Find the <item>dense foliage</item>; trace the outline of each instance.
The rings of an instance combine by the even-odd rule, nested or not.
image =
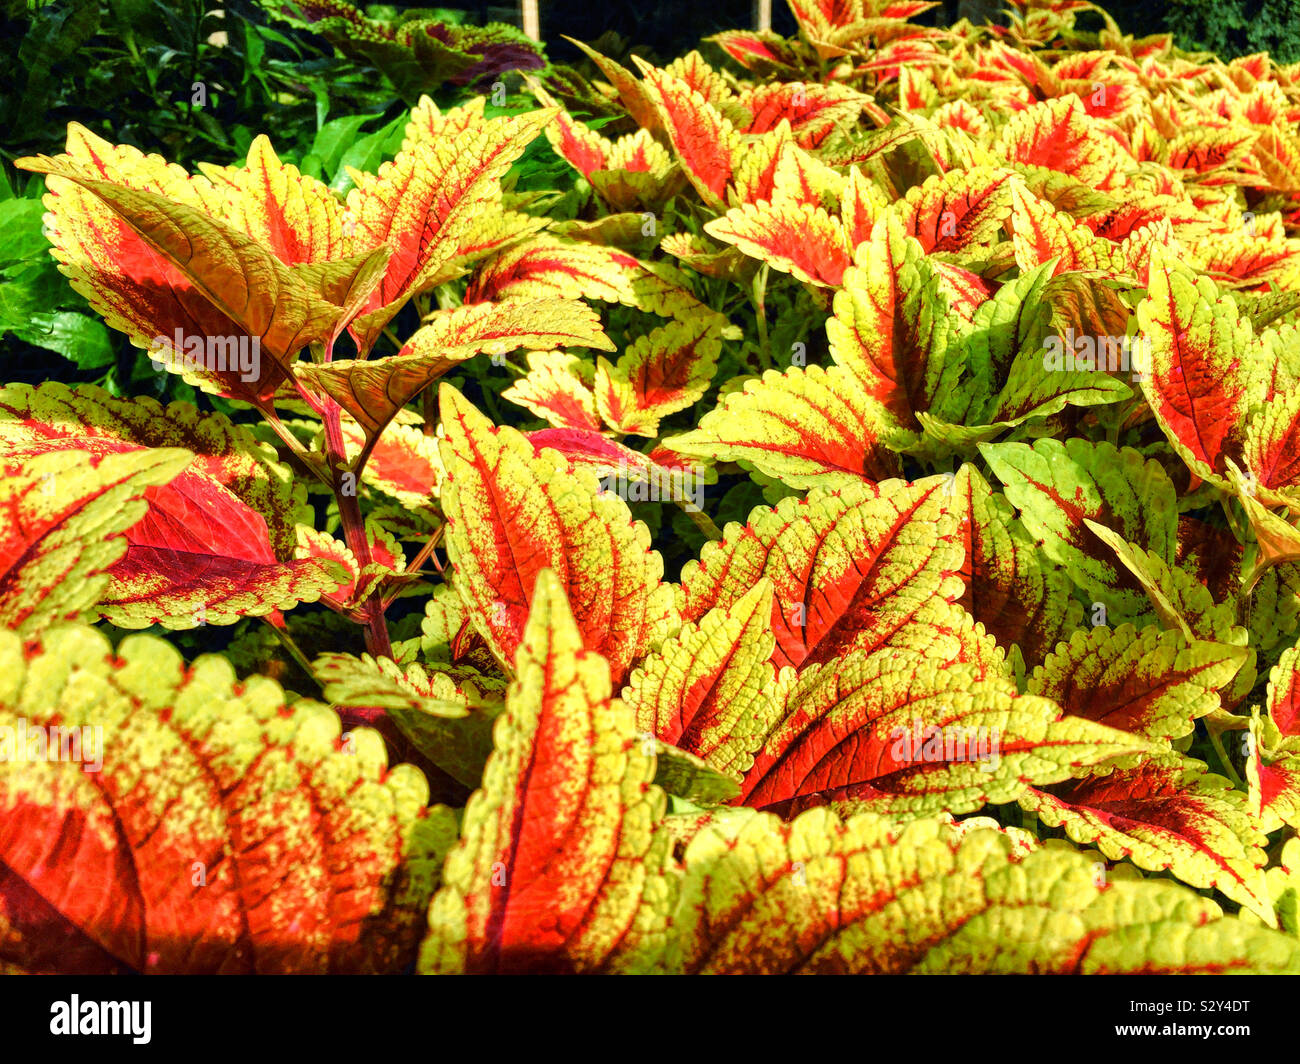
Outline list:
[[[242,160],[180,165],[71,121],[62,153],[34,151],[16,162],[29,183],[0,205],[39,230],[84,309],[63,309],[34,241],[10,241],[0,267],[29,301],[10,327],[27,343],[31,313],[71,314],[135,346],[134,360],[81,361],[99,383],[23,378],[0,389],[0,970],[93,972],[1300,972],[1300,319],[1300,71],[1260,54],[1227,62],[1181,53],[1167,36],[1135,38],[1083,0],[1018,0],[1008,25],[923,26],[924,0],[797,0],[797,36],[734,30],[663,66],[583,47],[585,69],[525,60],[526,105],[412,36],[431,22],[371,19],[333,3],[322,34],[382,69],[400,96],[435,64],[442,104],[423,94],[382,131],[280,146],[254,135]],[[460,52],[484,57],[505,39],[465,31]]]

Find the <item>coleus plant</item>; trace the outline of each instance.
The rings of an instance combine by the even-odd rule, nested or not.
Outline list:
[[[0,966],[23,971],[826,972],[1300,972],[1300,732],[1294,712],[1300,608],[1300,465],[1296,464],[1300,85],[1265,56],[1225,65],[1074,23],[1091,4],[1022,2],[1012,27],[911,33],[922,4],[797,5],[800,38],[724,34],[719,42],[762,80],[716,70],[698,53],[635,73],[596,53],[599,133],[538,86],[541,110],[488,119],[481,99],[446,112],[421,99],[399,153],[340,200],[257,140],[242,167],[202,166],[199,176],[71,126],[66,155],[22,161],[48,178],[47,225],[60,267],[99,314],[235,416],[53,384],[0,388],[0,459],[5,462],[0,661]],[[545,198],[510,188],[510,165],[542,133],[578,173],[579,217],[548,218]],[[673,574],[641,503],[665,485],[700,548]],[[180,634],[236,625],[226,654],[183,659]],[[708,513],[708,485],[750,505],[720,530]],[[253,619],[284,645],[292,670],[247,632]]]
[[[541,45],[506,23],[491,23],[481,27],[457,25],[432,16],[435,12],[416,9],[404,11],[394,22],[366,17],[361,10],[340,0],[301,2],[297,0],[262,0],[263,6],[278,20],[319,33],[346,55],[377,67],[405,100],[413,100],[444,85],[471,86],[490,81],[511,70],[537,71],[547,65]]]

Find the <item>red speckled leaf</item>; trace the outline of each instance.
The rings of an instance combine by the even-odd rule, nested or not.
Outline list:
[[[1264,879],[1263,837],[1248,814],[1246,796],[1232,788],[1228,780],[1207,773],[1204,764],[1173,752],[1149,757],[1133,768],[1121,767],[1108,774],[1085,779],[1048,793],[1033,789],[1021,799],[1022,806],[1053,826],[1062,826],[1070,838],[1081,845],[1095,845],[1111,860],[1127,857],[1143,869],[1168,871],[1195,888],[1214,887],[1276,926]]]
[[[1053,698],[1070,713],[1153,739],[1179,739],[1193,732],[1195,720],[1220,709],[1219,689],[1230,683],[1247,659],[1247,649],[1224,644],[1189,640],[1178,631],[1151,626],[1138,631],[1128,624],[1113,630],[1106,627],[1079,630],[1059,645],[1029,679],[1027,691]]]
[[[533,603],[515,659],[516,678],[507,693],[505,711],[494,730],[495,748],[484,771],[483,784],[466,806],[461,840],[448,857],[443,876],[445,885],[430,905],[428,933],[420,953],[420,968],[427,972],[595,972],[621,968],[641,948],[639,915],[646,902],[667,902],[659,875],[670,837],[654,830],[667,804],[663,792],[651,784],[655,761],[637,738],[631,712],[612,696],[608,664],[588,649],[570,610],[563,582],[545,568],[538,573]]]
[[[638,727],[701,758],[712,767],[736,778],[751,766],[753,754],[779,718],[779,708],[773,696],[774,674],[768,660],[775,646],[769,628],[772,611],[771,584],[762,580],[728,609],[717,608],[706,613],[698,625],[688,624],[634,671],[622,697],[636,715]]]
[[[300,276],[261,242],[206,212],[200,188],[177,168],[129,149],[116,148],[75,127],[69,133],[68,154],[52,159],[43,156],[20,160],[25,168],[49,174],[47,202],[53,221],[51,237],[57,255],[73,284],[111,324],[164,359],[183,362],[195,342],[204,349],[203,373],[234,394],[249,399],[268,397],[285,379],[287,365],[307,342],[329,339],[340,325],[343,309],[322,297],[313,277]],[[230,352],[256,341],[261,358],[233,367]]]
[[[745,204],[705,224],[705,231],[716,238],[737,247],[748,255],[765,262],[773,268],[790,274],[802,281],[824,287],[838,287],[851,263],[851,251],[840,223],[821,207],[781,199],[774,203]]]
[[[715,208],[723,207],[726,188],[731,178],[741,139],[731,123],[699,92],[668,72],[653,67],[633,55],[643,74],[645,91],[652,101],[686,175],[706,203]]]
[[[1058,973],[1063,974],[1295,971],[1300,953],[1292,937],[1222,913],[1218,906],[1177,884],[1165,882],[1096,882],[1095,861],[1080,853],[1025,844],[984,826],[969,831],[931,817],[901,826],[892,818],[866,813],[842,820],[828,809],[816,809],[784,825],[768,814],[743,809],[685,826],[684,874],[674,912],[672,950],[661,971],[748,974]]]
[[[842,366],[812,366],[765,372],[760,380],[747,382],[742,391],[729,392],[718,407],[704,416],[696,430],[665,440],[665,446],[690,456],[720,461],[736,461],[777,478],[790,487],[833,486],[897,476],[902,469],[897,455],[887,445],[898,427],[884,404],[864,394],[853,374]]]
[[[699,316],[725,324],[721,316],[697,300],[668,266],[656,263],[646,263],[619,249],[542,235],[498,255],[483,264],[466,290],[465,303],[550,298],[576,299],[583,298],[619,303],[666,317],[683,318]]]
[[[428,785],[410,765],[388,771],[379,735],[358,730],[341,750],[339,718],[318,704],[303,700],[288,708],[277,684],[258,676],[238,686],[228,661],[205,655],[188,668],[175,650],[154,636],[131,636],[114,652],[104,635],[81,626],[50,629],[30,653],[12,633],[0,633],[0,734],[12,735],[21,720],[29,729],[62,727],[66,748],[80,756],[59,761],[0,758],[0,963],[37,973],[266,973],[397,972],[413,962],[426,903],[436,885],[438,861],[455,838],[455,819],[445,807],[426,808]]]
[[[907,236],[896,211],[883,214],[873,228],[870,243],[858,246],[854,267],[844,273],[842,289],[835,295],[833,316],[827,323],[827,333],[834,362],[850,370],[868,396],[882,403],[905,428],[918,428],[916,413],[925,411],[955,388],[960,365],[945,357],[952,326],[943,278],[912,237]]]
[[[502,397],[523,406],[558,429],[569,429],[599,432],[603,427],[592,388],[593,373],[590,364],[578,356],[556,351],[531,353],[527,356],[529,371],[502,393]]]
[[[1058,98],[1037,103],[1013,116],[1001,132],[995,150],[1011,161],[1061,172],[1097,189],[1109,189],[1123,183],[1125,172],[1134,165],[1131,159],[1126,160],[1123,151],[1105,132],[1098,121],[1089,116],[1080,98],[1072,93]]]
[[[669,324],[656,329],[632,343],[613,367],[604,358],[598,363],[594,388],[597,406],[604,421],[617,432],[638,435],[655,436],[662,418],[691,406],[703,396],[712,382],[721,348],[721,338],[709,319],[694,319]]]
[[[416,143],[372,175],[366,174],[348,197],[347,218],[352,227],[351,246],[358,251],[386,245],[392,249],[382,280],[367,300],[352,328],[363,351],[370,348],[384,327],[411,296],[461,274],[466,263],[496,250],[493,223],[502,219],[500,180],[530,142],[555,115],[554,109],[494,119],[460,136]]]
[[[440,447],[447,474],[441,498],[447,521],[447,549],[457,571],[456,586],[469,606],[476,627],[503,662],[510,662],[521,641],[538,571],[554,568],[579,620],[585,646],[608,657],[615,679],[621,683],[632,663],[663,639],[675,624],[669,586],[662,584],[662,559],[650,547],[648,528],[632,519],[625,502],[612,492],[600,492],[595,476],[548,449],[538,455],[527,439],[511,427],[495,427],[447,384],[440,390],[444,439]]]
[[[1151,372],[1143,375],[1142,387],[1155,416],[1174,447],[1200,477],[1222,479],[1229,457],[1241,464],[1242,440],[1252,371],[1265,365],[1266,349],[1229,297],[1220,295],[1211,279],[1202,278],[1153,249],[1149,293],[1136,312],[1145,335],[1151,342]]]
[[[804,499],[786,498],[774,508],[755,508],[746,526],[728,525],[724,541],[705,545],[699,562],[686,565],[682,578],[683,618],[698,622],[710,608],[733,606],[762,576],[772,580],[774,590],[772,629],[777,641],[772,660],[779,666],[824,662],[852,650],[932,640],[933,616],[927,609],[934,600],[952,604],[962,593],[959,571],[962,557],[956,518],[945,509],[945,478],[931,478],[910,485],[899,481],[854,485],[835,492],[813,491]]]
[[[298,521],[305,497],[301,487],[293,485],[287,470],[274,461],[274,452],[220,415],[201,415],[193,406],[177,402],[165,409],[151,399],[118,400],[91,386],[72,392],[60,384],[47,384],[38,389],[16,384],[0,391],[0,446],[27,459],[55,451],[142,454],[154,448],[183,447],[196,456],[180,476],[146,491],[147,511],[126,531],[127,552],[110,570],[111,581],[98,600],[103,614],[121,627],[143,627],[157,622],[171,628],[186,628],[205,623],[232,623],[242,615],[261,616],[303,601],[315,601],[323,591],[332,590],[340,575],[334,567],[297,556]]]
[[[1004,681],[979,682],[967,667],[941,668],[918,653],[891,648],[871,654],[857,652],[804,670],[787,694],[784,718],[765,743],[745,777],[740,801],[788,815],[814,804],[849,801],[877,812],[918,815],[944,810],[958,815],[986,804],[1014,801],[1029,783],[1055,783],[1076,776],[1081,768],[1140,753],[1146,742],[1090,721],[1064,716],[1060,707],[1045,697],[1018,696]]]
[[[962,250],[973,244],[992,243],[1011,208],[1011,171],[990,167],[977,167],[934,176],[908,191],[902,217],[907,234],[916,238],[927,253],[933,251],[945,252]]]
[[[4,489],[0,497],[0,621],[8,628],[30,637],[55,622],[85,618],[100,600],[109,580],[106,571],[121,558],[128,545],[121,533],[141,518],[147,506],[142,497],[151,485],[165,484],[189,465],[189,453],[175,448],[142,450],[118,454],[63,448],[52,454],[13,448],[0,436],[0,467],[4,475]]]

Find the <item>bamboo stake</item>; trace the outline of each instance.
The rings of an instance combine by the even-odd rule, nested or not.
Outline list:
[[[521,10],[521,24],[524,34],[534,40],[540,41],[540,21],[539,0],[520,0]]]

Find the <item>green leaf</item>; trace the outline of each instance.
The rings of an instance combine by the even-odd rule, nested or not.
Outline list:
[[[1177,491],[1160,465],[1133,450],[1071,437],[1065,442],[1044,438],[1031,446],[1019,443],[981,444],[980,450],[1004,484],[1006,497],[1015,505],[1029,534],[1040,542],[1047,556],[1066,569],[1076,584],[1120,619],[1136,619],[1148,611],[1147,599],[1131,578],[1107,553],[1084,523],[1087,518],[1111,528],[1172,564],[1177,544]]]

